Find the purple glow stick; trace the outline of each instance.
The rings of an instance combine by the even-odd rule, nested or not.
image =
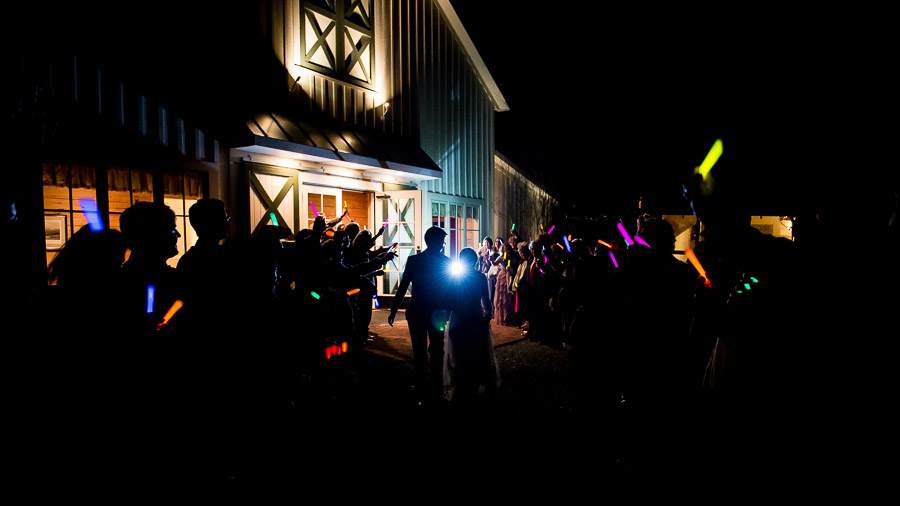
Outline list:
[[[641,244],[649,248],[651,247],[647,242],[638,235],[636,235],[635,234],[634,239],[638,244]]]
[[[630,246],[634,244],[634,242],[629,235],[624,226],[620,221],[617,225],[618,230],[619,230],[623,237],[627,245]]]
[[[614,254],[612,250],[610,250],[609,253],[609,255],[615,267],[615,268],[619,268],[619,266],[616,259]]]
[[[318,216],[319,218],[319,214],[313,202],[310,202],[310,205],[314,211],[314,212],[317,218]]]
[[[555,225],[552,225],[548,232],[546,233],[551,234],[552,234],[552,232],[555,227]]]

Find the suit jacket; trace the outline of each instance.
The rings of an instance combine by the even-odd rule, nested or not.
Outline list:
[[[450,259],[438,251],[433,252],[427,249],[422,253],[408,257],[403,275],[392,305],[392,313],[396,313],[410,285],[413,285],[410,303],[406,311],[407,319],[414,318],[430,318],[432,313],[439,308],[445,308],[449,302],[447,296],[450,285],[450,272],[451,264]]]

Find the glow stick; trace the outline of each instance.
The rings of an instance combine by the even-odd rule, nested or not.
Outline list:
[[[616,258],[612,250],[610,250],[609,253],[609,255],[613,263],[615,268],[619,268]]]
[[[176,300],[166,313],[163,318],[159,325],[163,325],[167,324],[170,319],[180,310],[184,303],[180,300]]]
[[[318,216],[319,218],[319,214],[313,202],[310,202],[310,206],[311,206],[317,218]]]
[[[624,226],[620,221],[617,225],[617,227],[620,232],[624,238],[625,241],[628,246],[630,246],[634,244],[634,242],[626,230]]]
[[[603,245],[610,249],[614,248],[609,244],[603,241],[598,239],[598,243]]]
[[[569,240],[565,235],[563,238],[567,252],[571,253],[571,246]]]
[[[334,237],[335,234],[333,230],[326,230],[325,233],[326,236],[329,237]]]
[[[152,285],[147,285],[147,303],[146,312],[151,315],[154,311],[154,307],[155,287]]]
[[[320,295],[313,291],[311,292],[310,292],[312,297],[313,297],[317,300],[319,300],[321,298]]]
[[[539,224],[540,228],[543,233],[544,229],[542,225],[543,224]]]
[[[373,294],[373,297],[375,308],[380,308],[379,300],[378,299],[377,294]]]
[[[704,180],[708,174],[723,152],[723,145],[721,139],[717,139],[701,164],[695,172],[699,173]]]
[[[711,288],[711,283],[708,278],[705,270],[700,263],[693,250],[691,249],[687,249],[683,252],[689,260],[693,265],[700,275],[705,280],[704,285]]]
[[[97,205],[95,200],[90,198],[81,198],[79,201],[83,213],[88,223],[89,227],[92,232],[100,232],[105,228],[101,219]]]
[[[552,232],[555,227],[555,225],[552,225],[549,231],[548,230],[548,234],[552,234]]]
[[[273,212],[269,214],[274,226],[278,227],[279,225],[276,216],[277,215]]]
[[[513,223],[512,226],[511,230],[513,230],[514,232],[515,228],[515,223]]]
[[[636,235],[635,234],[634,239],[638,244],[641,244],[649,248],[651,247],[645,240],[638,235]]]
[[[347,342],[343,342],[341,345],[341,350],[346,353],[348,350],[348,344]]]
[[[360,290],[358,287],[357,289],[353,289],[347,292],[347,294],[348,296],[353,295],[361,291]]]

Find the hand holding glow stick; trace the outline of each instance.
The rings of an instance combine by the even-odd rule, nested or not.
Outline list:
[[[711,283],[709,279],[705,270],[700,263],[693,250],[691,249],[687,249],[683,252],[704,280],[704,284],[707,288],[711,288]]]

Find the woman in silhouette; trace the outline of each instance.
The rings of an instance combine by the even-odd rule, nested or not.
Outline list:
[[[492,317],[492,308],[485,276],[476,269],[477,254],[473,248],[464,248],[459,255],[459,266],[455,272],[451,292],[451,301],[452,307],[448,330],[447,349],[445,354],[444,381],[445,398],[452,401],[469,402],[478,399],[481,395],[493,393],[500,384],[500,377],[494,352],[490,322]]]

